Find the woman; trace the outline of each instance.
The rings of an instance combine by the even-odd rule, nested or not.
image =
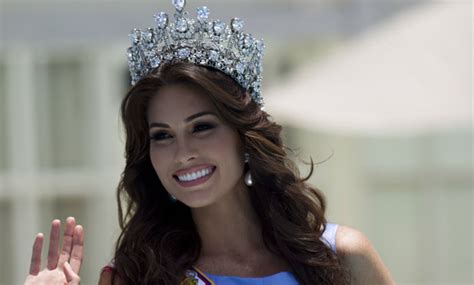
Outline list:
[[[169,24],[163,13],[157,16],[157,29],[148,34],[135,30],[132,34],[132,46],[129,50],[129,63],[133,85],[122,102],[121,113],[126,132],[126,165],[117,192],[121,232],[116,245],[114,261],[102,270],[99,284],[286,284],[393,284],[390,274],[365,236],[355,229],[326,222],[325,215],[326,202],[321,192],[304,182],[310,177],[300,178],[296,167],[287,157],[280,135],[281,129],[262,108],[259,86],[261,78],[261,45],[248,35],[241,32],[241,21],[233,19],[230,28],[207,20],[206,10],[198,10],[198,22],[188,21],[183,12],[184,1],[173,1],[177,11],[175,24]],[[59,221],[53,221],[47,269],[39,271],[42,236],[38,235],[35,241],[28,284],[65,284],[79,284],[79,272],[82,259],[83,229],[70,217],[66,224],[63,248],[59,255]],[[221,43],[225,37],[227,49],[214,55],[212,43]],[[199,34],[199,42],[192,41],[194,34]],[[124,212],[120,201],[127,202]],[[156,51],[155,58],[150,55],[151,50]]]

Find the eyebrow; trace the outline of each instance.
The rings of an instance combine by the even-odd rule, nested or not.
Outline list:
[[[187,123],[199,117],[207,115],[212,115],[217,116],[214,112],[208,111],[202,111],[204,112],[199,112],[190,116],[183,120]],[[154,122],[148,125],[150,129],[154,127],[170,128],[169,124],[161,123]]]

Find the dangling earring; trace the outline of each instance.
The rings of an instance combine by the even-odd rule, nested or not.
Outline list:
[[[244,162],[247,163],[249,162],[249,154],[248,153],[244,153]]]
[[[252,186],[253,184],[252,177],[249,169],[244,176],[244,181],[247,186]],[[246,164],[247,163],[249,162],[250,158],[248,153],[246,153],[244,154],[245,158],[244,160]]]
[[[170,199],[172,202],[176,202],[177,201],[176,197],[170,194],[169,195]]]
[[[244,179],[246,185],[248,186],[252,186],[253,184],[252,177],[250,171],[250,170],[246,172]]]

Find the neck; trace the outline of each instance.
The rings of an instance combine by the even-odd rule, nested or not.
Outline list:
[[[192,215],[202,242],[201,255],[206,256],[240,255],[263,248],[263,241],[261,233],[261,225],[254,209],[251,204],[250,200],[249,191],[253,191],[253,189],[248,189],[243,183],[235,189],[223,197],[217,202],[211,205],[204,207],[191,209]]]

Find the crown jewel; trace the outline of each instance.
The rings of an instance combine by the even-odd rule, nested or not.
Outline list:
[[[188,17],[188,12],[184,10],[186,0],[171,0],[176,10],[173,23],[165,12],[160,12],[154,15],[155,27],[144,30],[134,29],[130,34],[131,46],[127,50],[128,63],[133,85],[140,79],[148,74],[154,69],[165,63],[171,62],[182,61],[216,68],[231,77],[250,93],[252,99],[263,109],[263,99],[261,95],[262,67],[264,44],[262,40],[257,40],[253,36],[242,31],[244,24],[243,20],[239,18],[232,18],[230,25],[218,20],[209,20],[209,9],[205,6],[197,8],[197,15],[196,19]]]

